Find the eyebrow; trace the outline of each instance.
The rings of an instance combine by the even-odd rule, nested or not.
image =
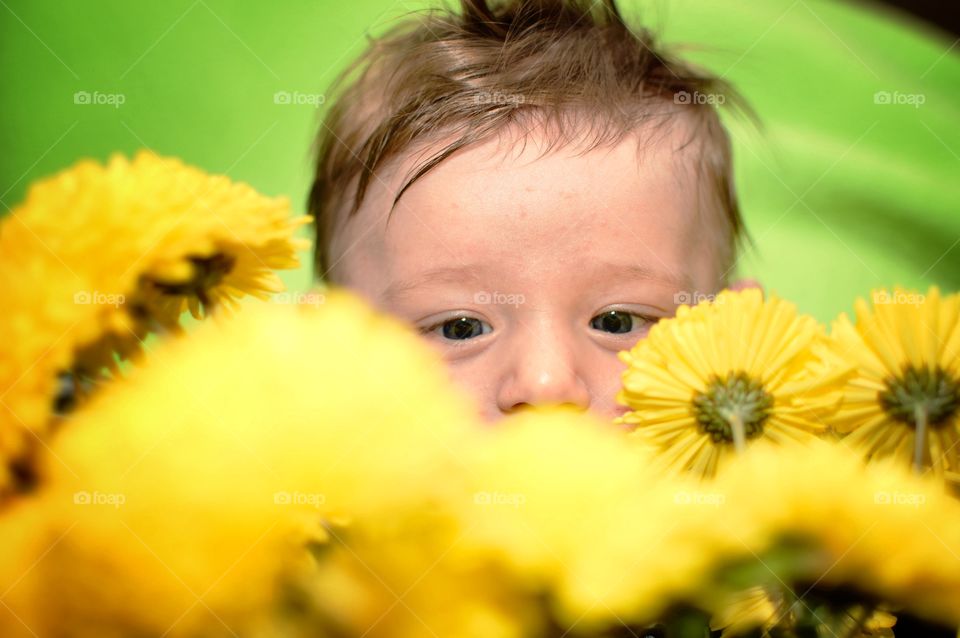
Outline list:
[[[619,276],[640,280],[663,283],[680,290],[692,290],[692,281],[689,275],[673,272],[668,269],[664,270],[657,270],[641,264],[633,263],[601,262],[588,270],[596,275]]]
[[[465,279],[479,280],[478,269],[483,267],[479,264],[467,264],[463,265],[432,268],[409,279],[394,281],[385,288],[381,294],[384,300],[393,301],[408,294],[411,290],[425,285],[445,283],[463,283]]]
[[[390,283],[382,292],[382,298],[388,301],[393,301],[406,295],[416,288],[427,285],[448,283],[463,284],[465,279],[479,282],[478,270],[483,268],[483,264],[465,264],[467,265],[437,267],[418,274],[414,277]],[[619,277],[625,279],[633,279],[645,281],[660,282],[681,290],[690,290],[692,286],[689,276],[663,271],[659,271],[643,265],[634,263],[620,264],[612,262],[602,262],[586,270],[597,276]]]

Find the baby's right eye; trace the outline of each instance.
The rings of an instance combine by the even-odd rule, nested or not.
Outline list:
[[[475,338],[492,331],[492,327],[487,323],[475,318],[466,316],[461,316],[439,322],[421,330],[424,334],[437,332],[445,339],[456,341],[462,341]]]

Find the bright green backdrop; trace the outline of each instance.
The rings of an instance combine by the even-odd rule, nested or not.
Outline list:
[[[733,121],[739,184],[746,218],[759,250],[746,252],[739,268],[824,320],[851,305],[852,296],[868,294],[871,286],[897,284],[960,289],[960,44],[943,34],[926,31],[900,14],[882,14],[875,5],[799,0],[734,1],[680,0],[635,3],[621,0],[624,11],[663,31],[666,42],[695,44],[689,55],[730,79],[750,99],[766,125],[761,135]],[[366,34],[380,32],[395,17],[424,4],[389,0],[311,1],[167,0],[159,3],[108,1],[0,0],[0,114],[0,213],[21,202],[29,181],[62,169],[84,155],[104,159],[114,150],[130,153],[143,146],[249,183],[267,194],[287,194],[300,209],[309,183],[311,142],[319,111],[310,104],[276,104],[275,93],[321,95],[333,77],[362,48]],[[92,101],[122,94],[123,105],[74,103],[76,92],[89,92]],[[309,269],[285,277],[295,289],[310,285]]]

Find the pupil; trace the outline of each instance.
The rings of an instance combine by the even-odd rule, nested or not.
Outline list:
[[[632,325],[632,317],[627,313],[620,311],[610,311],[594,319],[593,324],[593,328],[612,333],[620,334],[630,332]]]
[[[457,340],[462,340],[471,338],[476,336],[482,332],[482,326],[479,320],[473,318],[462,317],[446,322],[443,326],[443,334],[445,338]]]

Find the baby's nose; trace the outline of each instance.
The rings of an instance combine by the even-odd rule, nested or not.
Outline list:
[[[506,415],[528,406],[566,405],[587,411],[590,406],[590,391],[578,372],[574,350],[570,340],[553,331],[546,331],[525,340],[526,346],[512,348],[498,392],[497,400],[500,411]]]

